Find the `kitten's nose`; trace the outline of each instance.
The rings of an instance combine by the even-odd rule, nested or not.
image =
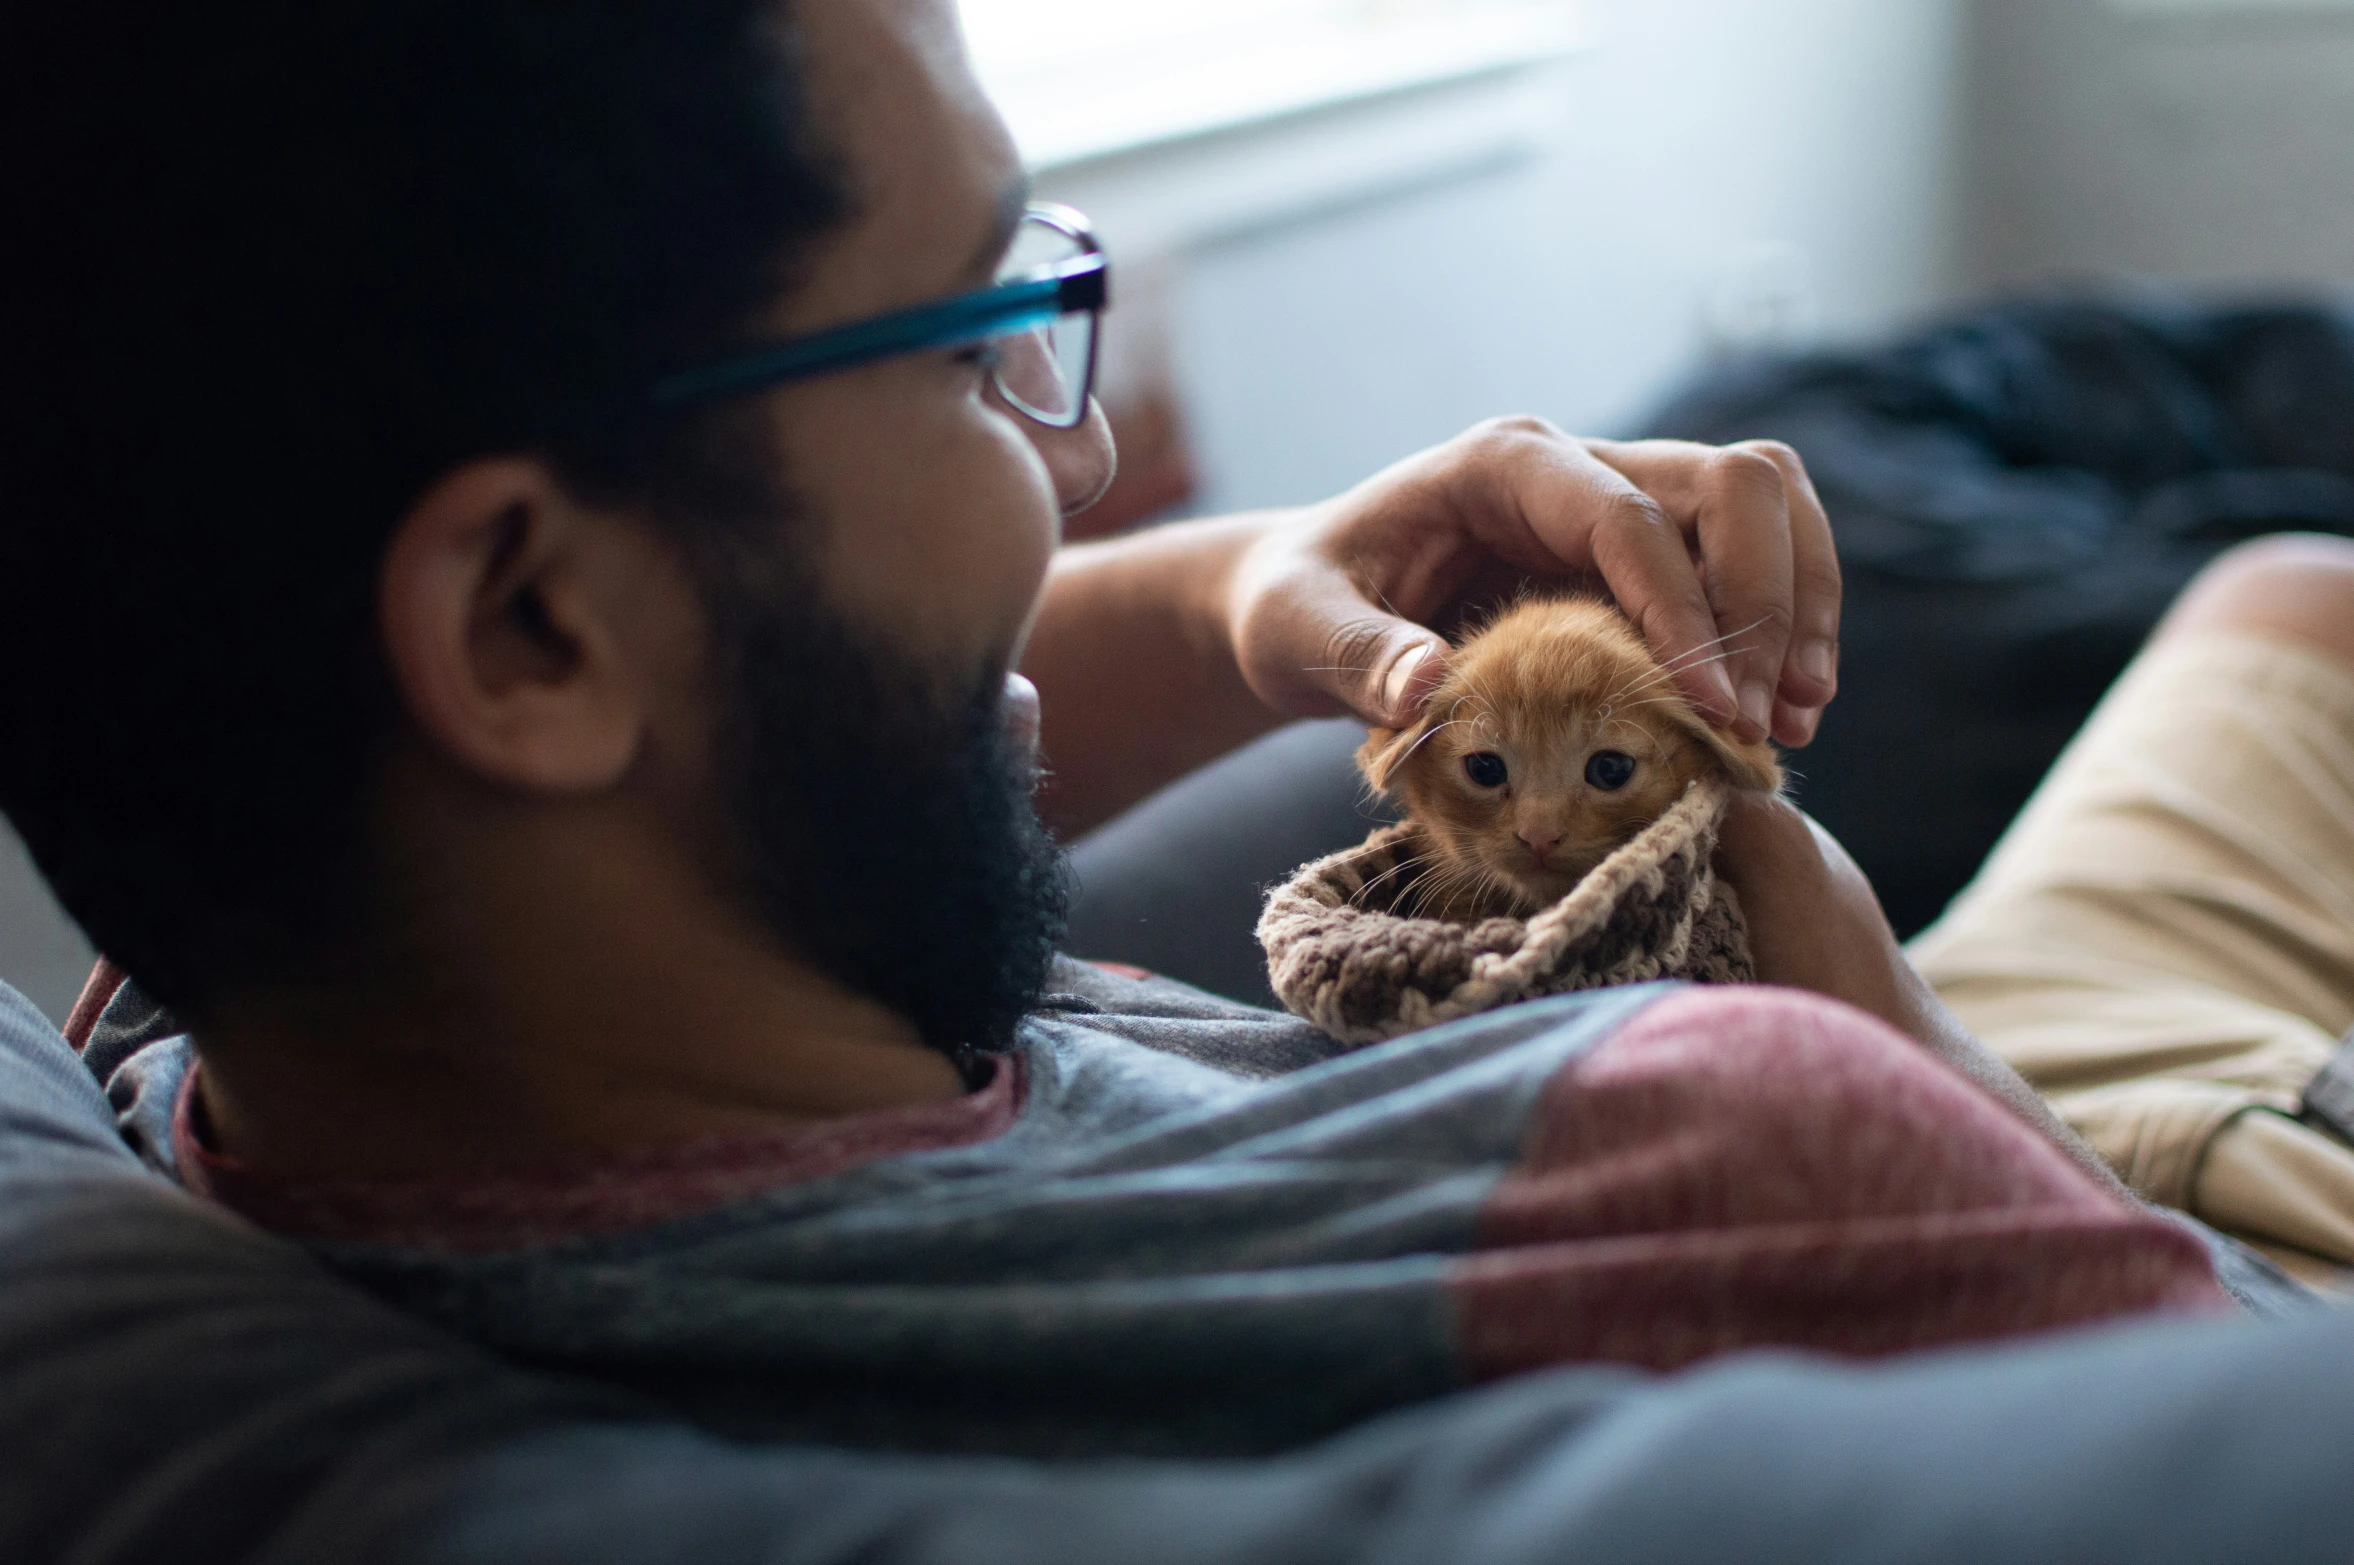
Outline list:
[[[1540,867],[1544,865],[1549,853],[1560,844],[1562,834],[1558,829],[1536,828],[1521,828],[1516,831],[1517,838],[1528,848]]]

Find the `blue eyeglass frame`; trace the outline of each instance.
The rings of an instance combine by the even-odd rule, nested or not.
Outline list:
[[[1082,381],[1067,420],[1057,421],[1008,394],[1006,400],[1025,416],[1052,428],[1075,428],[1086,419],[1095,380],[1100,339],[1100,312],[1110,303],[1109,262],[1086,219],[1072,208],[1035,202],[1025,209],[1025,219],[1041,222],[1079,243],[1086,253],[1026,277],[775,343],[748,355],[662,380],[650,392],[655,407],[666,412],[846,369],[898,355],[985,342],[1043,328],[1067,313],[1096,314]]]

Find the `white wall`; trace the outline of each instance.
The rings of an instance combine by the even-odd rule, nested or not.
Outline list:
[[[1600,43],[1561,72],[1559,114],[1542,155],[1518,167],[1267,231],[1193,255],[1177,291],[1175,346],[1210,492],[1218,508],[1314,499],[1492,412],[1533,411],[1593,433],[1624,428],[1707,350],[1711,293],[1787,290],[1793,266],[1806,272],[1815,326],[1837,336],[1876,331],[1947,299],[1954,276],[1949,239],[1959,189],[1958,63],[1962,16],[1953,0],[1600,0]]]
[[[2130,11],[2102,0],[1979,0],[1972,25],[1969,279],[1986,286],[2123,272],[2184,283],[2244,286],[2354,280],[2354,11],[2200,6],[2190,0],[2172,14]]]

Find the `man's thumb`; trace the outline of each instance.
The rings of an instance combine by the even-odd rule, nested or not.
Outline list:
[[[1337,569],[1314,562],[1306,569],[1295,568],[1247,593],[1234,638],[1237,657],[1252,688],[1275,710],[1301,716],[1344,711],[1371,726],[1405,727],[1415,721],[1446,672],[1448,645],[1438,634],[1371,601],[1366,593]]]
[[[1363,662],[1368,671],[1357,706],[1362,717],[1389,727],[1406,727],[1418,719],[1431,694],[1446,675],[1446,643],[1431,632],[1404,622],[1397,622],[1388,629],[1374,655]]]

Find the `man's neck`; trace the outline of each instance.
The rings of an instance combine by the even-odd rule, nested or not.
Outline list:
[[[406,963],[434,975],[429,993],[408,982],[395,994],[314,992],[241,1005],[199,1032],[203,1108],[219,1152],[290,1177],[405,1177],[520,1168],[647,1147],[753,1134],[960,1094],[964,1085],[949,1059],[924,1045],[907,1020],[776,949],[763,932],[654,855],[632,854],[625,839],[548,876],[489,877]]]

